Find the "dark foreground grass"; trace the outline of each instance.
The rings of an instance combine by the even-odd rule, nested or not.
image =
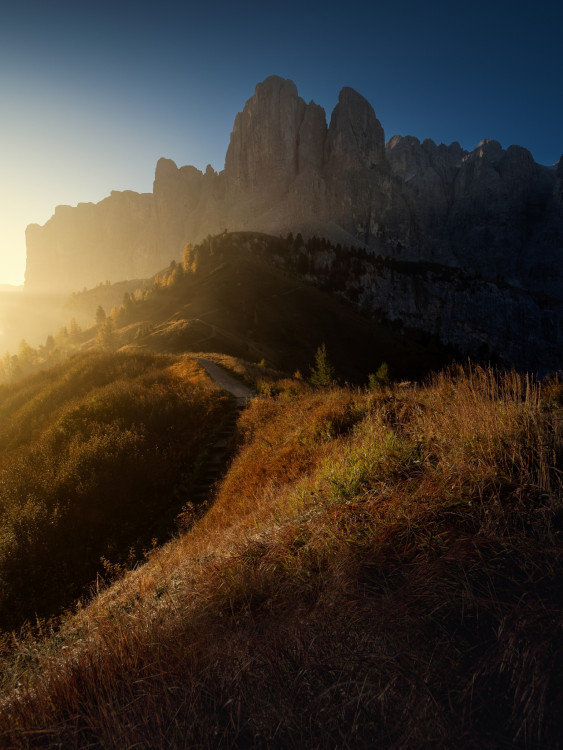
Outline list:
[[[562,509],[561,487],[563,446],[558,383],[542,389],[525,378],[477,370],[444,374],[426,386],[371,393],[339,389],[320,392],[286,387],[274,398],[255,400],[238,424],[244,442],[208,514],[190,532],[153,554],[146,564],[103,593],[48,640],[21,642],[4,661],[4,701],[0,708],[3,747],[370,747],[561,748],[563,681]]]
[[[139,558],[153,538],[164,540],[173,528],[173,518],[189,500],[189,475],[213,430],[231,405],[213,386],[198,384],[198,364],[172,357],[143,354],[82,354],[58,367],[0,389],[0,629],[16,628],[27,620],[55,615],[85,592],[85,587],[100,574],[104,576]]]

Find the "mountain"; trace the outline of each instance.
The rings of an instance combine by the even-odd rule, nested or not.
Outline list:
[[[300,98],[294,83],[272,75],[257,86],[254,95],[236,117],[222,173],[178,166],[169,159],[158,160],[152,194],[115,193],[97,204],[80,204],[75,208],[59,206],[45,226],[30,225],[26,233],[28,253],[25,289],[54,288],[75,289],[105,281],[147,276],[179,255],[185,244],[224,230],[252,230],[276,234],[299,231],[306,237],[316,234],[348,246],[358,245],[395,264],[392,274],[380,276],[375,266],[356,280],[366,311],[383,315],[407,326],[418,320],[418,327],[471,353],[478,351],[496,353],[507,362],[525,368],[559,369],[563,327],[563,159],[554,168],[536,164],[528,150],[514,145],[505,150],[494,140],[484,140],[470,153],[455,143],[448,146],[397,135],[388,141],[371,105],[352,88],[343,88],[328,125],[323,108]],[[416,264],[433,264],[434,274]]]

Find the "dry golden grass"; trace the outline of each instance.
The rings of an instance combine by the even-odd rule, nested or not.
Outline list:
[[[475,369],[445,373],[424,387],[405,387],[374,393],[344,389],[313,391],[286,383],[277,397],[256,399],[239,420],[241,446],[208,514],[189,532],[153,553],[145,564],[103,592],[48,639],[18,643],[4,658],[4,701],[0,707],[1,744],[6,747],[489,747],[561,747],[560,705],[563,696],[562,499],[563,431],[557,386],[544,390],[524,377]]]
[[[0,628],[11,629],[30,619],[53,616],[72,603],[99,574],[108,577],[139,559],[153,537],[169,538],[176,516],[190,500],[198,461],[213,436],[213,431],[233,409],[229,399],[215,386],[193,360],[142,354],[82,354],[52,370],[0,389]]]

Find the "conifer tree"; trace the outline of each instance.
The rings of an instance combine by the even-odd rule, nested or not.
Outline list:
[[[182,264],[185,271],[193,270],[191,268],[193,257],[193,246],[191,243],[187,243],[185,247],[184,247]]]
[[[115,325],[113,318],[109,317],[103,323],[98,333],[96,340],[99,347],[106,349],[111,349],[115,346],[117,338],[116,336]]]
[[[335,370],[328,358],[325,343],[318,347],[315,356],[315,364],[311,369],[311,375],[310,380],[313,385],[324,387],[328,387],[334,384],[335,378]]]
[[[69,327],[68,331],[70,338],[74,339],[80,335],[82,331],[81,327],[78,324],[75,318],[72,318]]]
[[[100,304],[97,309],[95,314],[96,324],[100,325],[105,321],[106,317],[106,313],[104,309]]]
[[[21,339],[18,350],[18,361],[21,367],[25,369],[30,367],[34,364],[37,357],[37,351],[31,347],[25,339]]]

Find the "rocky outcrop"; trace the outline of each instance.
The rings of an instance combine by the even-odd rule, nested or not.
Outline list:
[[[204,173],[191,166],[178,168],[172,160],[161,158],[157,164],[153,189],[156,232],[155,262],[153,272],[168,264],[172,258],[179,258],[186,242],[203,237],[210,232],[219,232],[224,226],[220,230],[222,202],[221,179],[209,165]]]
[[[228,149],[222,178],[224,215],[229,228],[240,229],[254,227],[261,230],[276,232],[291,227],[295,222],[327,217],[321,173],[323,168],[324,148],[327,128],[324,110],[313,102],[307,103],[299,97],[294,83],[273,75],[257,86],[254,96],[248,101],[243,111],[237,114]],[[303,206],[303,196],[306,192],[310,197]]]
[[[332,113],[326,147],[326,161],[329,171],[335,175],[351,171],[355,172],[380,166],[385,163],[385,146],[384,131],[371,106],[365,99],[351,88],[344,88],[340,93],[338,103]]]
[[[298,135],[297,160],[297,175],[302,175],[310,171],[321,174],[324,168],[324,152],[327,133],[325,110],[311,101],[307,106],[300,127]]]
[[[335,285],[339,294],[360,306],[363,310],[403,331],[419,329],[457,351],[499,364],[534,370],[543,373],[560,369],[563,346],[563,303],[503,282],[484,279],[480,276],[445,265],[388,260],[350,251],[346,264],[332,253],[317,251],[308,253],[308,278],[329,289]]]
[[[305,116],[306,104],[298,95],[296,86],[293,82],[274,76],[257,86],[254,97],[249,101],[243,111],[236,116],[229,146],[226,154],[225,171],[233,188],[238,191],[253,193],[266,191],[271,195],[284,195],[297,175],[299,132]]]
[[[99,283],[152,274],[180,255],[185,244],[224,230],[257,230],[276,234],[292,232],[323,234],[337,242],[360,243],[371,252],[398,262],[431,263],[458,270],[497,289],[511,287],[518,300],[499,302],[504,310],[511,310],[510,319],[526,317],[525,295],[550,315],[563,301],[563,162],[550,169],[536,164],[528,150],[513,145],[505,150],[497,141],[485,140],[469,153],[457,143],[447,145],[396,135],[385,144],[384,131],[371,105],[350,87],[342,90],[328,126],[323,108],[300,97],[293,82],[273,76],[260,83],[242,111],[236,116],[223,172],[217,173],[210,167],[204,172],[163,159],[158,162],[152,194],[114,193],[99,204],[80,204],[77,208],[59,207],[44,228],[33,225],[27,229],[28,258],[25,288],[36,290],[45,287],[71,290]],[[433,284],[427,289],[459,331],[467,349],[484,336],[475,325],[461,324],[463,304],[456,302],[458,314]],[[508,326],[490,300],[497,293],[473,296],[492,326]],[[433,304],[413,314],[427,330],[438,331],[444,340],[454,340],[428,311],[437,307]],[[414,294],[406,285],[405,312]],[[548,330],[545,321],[537,329]]]
[[[496,141],[484,141],[464,159],[454,184],[453,204],[447,222],[453,253],[462,267],[480,271],[485,276],[499,275],[511,280],[519,280],[526,254],[531,251],[529,240],[534,229],[544,218],[553,187],[552,177],[548,169],[536,164],[528,150],[513,145],[505,152]]]
[[[447,146],[443,144],[437,146],[430,138],[422,142],[411,136],[394,136],[386,145],[386,155],[392,171],[401,181],[401,191],[408,202],[413,228],[412,238],[404,255],[413,260],[417,260],[431,254],[434,260],[450,263],[455,261],[447,240],[448,234],[445,223],[453,201],[454,184],[464,158],[467,154],[457,142]]]

